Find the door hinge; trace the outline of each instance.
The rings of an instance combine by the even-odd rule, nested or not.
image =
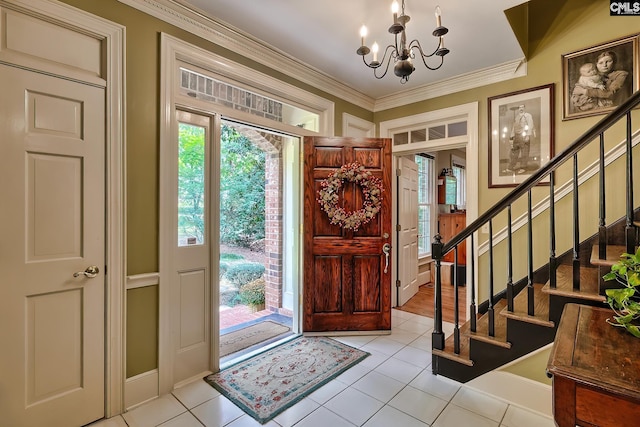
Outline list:
[[[399,168],[397,168],[396,171],[396,176],[398,176],[398,177],[402,175],[402,170]]]
[[[402,229],[400,224],[397,224],[396,227],[396,231],[401,231]]]
[[[399,288],[401,287],[401,280],[396,280],[396,287]]]

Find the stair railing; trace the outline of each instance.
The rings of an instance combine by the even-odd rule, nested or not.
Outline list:
[[[493,234],[493,218],[506,210],[507,216],[507,279],[506,290],[508,311],[513,311],[515,292],[513,280],[511,210],[512,204],[527,193],[527,275],[526,279],[527,297],[527,314],[534,317],[533,251],[531,189],[547,177],[550,182],[550,197],[549,201],[550,229],[549,281],[551,287],[556,287],[556,271],[558,266],[556,256],[555,202],[554,195],[554,171],[567,162],[573,159],[573,259],[573,289],[580,290],[580,263],[579,244],[580,240],[578,206],[578,152],[588,145],[594,140],[598,139],[600,144],[599,167],[599,216],[598,239],[600,245],[598,254],[600,259],[606,259],[605,186],[605,178],[604,132],[626,117],[626,226],[625,231],[627,252],[634,253],[635,231],[633,220],[633,204],[632,137],[631,111],[640,104],[640,91],[637,91],[617,108],[603,118],[574,142],[539,169],[455,236],[449,242],[442,242],[440,234],[435,234],[432,246],[432,256],[435,262],[434,305],[435,303],[434,326],[432,334],[432,349],[445,350],[445,336],[443,330],[441,261],[446,254],[453,250],[455,255],[454,264],[454,275],[458,273],[457,247],[468,238],[471,238],[470,252],[471,264],[470,275],[471,279],[470,328],[472,332],[476,331],[477,308],[475,290],[474,235],[484,224],[488,226],[489,289],[487,314],[489,318],[488,332],[489,336],[495,336],[494,307],[496,296],[494,289]],[[453,283],[455,295],[454,332],[454,353],[460,354],[460,324],[458,308],[458,279],[454,276]]]

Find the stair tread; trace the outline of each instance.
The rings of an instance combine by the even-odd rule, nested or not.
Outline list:
[[[470,338],[507,348],[511,348],[511,343],[507,341],[507,324],[506,317],[498,315],[494,315],[494,336],[489,336],[489,318],[488,314],[485,314],[476,321],[476,332],[472,332],[469,327],[468,334]],[[500,299],[494,306],[494,313],[500,313],[507,305],[506,299]]]
[[[533,284],[534,292],[534,316],[530,316],[528,313],[528,297],[527,299],[528,290],[526,286],[514,299],[514,308],[513,312],[509,312],[506,308],[501,311],[500,314],[505,317],[530,323],[553,328],[554,326],[554,322],[549,320],[549,297],[541,291],[545,284],[535,283]]]
[[[622,245],[607,245],[606,255],[606,259],[599,259],[599,246],[600,245],[596,244],[592,246],[592,251],[590,259],[591,264],[598,266],[611,266],[620,260],[621,255],[626,252],[626,246]]]
[[[580,290],[573,290],[573,266],[563,264],[558,266],[556,273],[556,288],[551,288],[549,281],[543,288],[544,293],[563,296],[573,298],[602,302],[607,301],[605,297],[599,293],[599,268],[580,266]]]
[[[469,343],[469,333],[470,323],[468,321],[460,327],[460,353],[456,354],[454,351],[454,336],[453,334],[446,338],[444,350],[432,349],[432,354],[449,359],[468,366],[473,366],[473,361],[470,360]]]

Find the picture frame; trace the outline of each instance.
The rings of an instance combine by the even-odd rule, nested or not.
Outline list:
[[[554,83],[544,85],[492,97],[488,98],[489,144],[489,188],[508,187],[514,187],[520,184],[548,162],[554,156]],[[541,181],[538,185],[548,185],[550,181],[548,177]]]
[[[567,54],[562,55],[563,109],[563,120],[603,114],[615,109],[639,89],[639,34],[630,36],[598,45]]]

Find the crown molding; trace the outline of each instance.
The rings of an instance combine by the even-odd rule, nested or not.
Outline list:
[[[379,98],[375,101],[374,112],[377,112],[454,93],[504,81],[519,77],[527,76],[527,64],[525,58],[519,59],[454,77],[400,92],[384,97]]]
[[[372,111],[375,100],[334,79],[305,63],[273,47],[267,45],[253,37],[234,28],[227,24],[185,6],[174,0],[118,0],[118,1],[216,44],[287,75],[309,85]]]
[[[318,89],[371,111],[376,112],[491,84],[526,75],[526,62],[524,58],[437,82],[376,99],[368,96],[352,88],[309,65],[277,49],[230,25],[184,5],[178,0],[117,0],[120,2],[218,45],[271,68]]]

